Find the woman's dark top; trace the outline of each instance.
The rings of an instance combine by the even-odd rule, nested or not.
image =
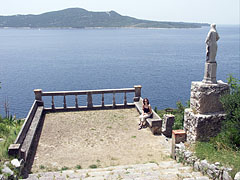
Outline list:
[[[148,108],[146,108],[144,107],[143,111],[144,109],[144,113],[146,113],[150,112],[149,106]]]

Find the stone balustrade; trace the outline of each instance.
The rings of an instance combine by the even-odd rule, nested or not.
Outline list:
[[[39,101],[43,101],[42,97],[45,96],[50,96],[52,97],[51,104],[51,108],[44,108],[44,109],[49,111],[64,110],[64,111],[69,110],[90,109],[94,109],[101,108],[99,109],[113,108],[130,107],[134,107],[134,103],[128,103],[127,100],[127,93],[134,93],[134,97],[133,99],[134,101],[138,101],[140,99],[141,95],[141,85],[137,85],[132,88],[112,89],[91,90],[71,91],[60,91],[44,92],[40,89],[35,89],[34,91],[35,95],[35,99]],[[87,106],[79,106],[78,97],[78,96],[82,95],[87,95]],[[63,107],[56,107],[55,104],[54,97],[56,97],[57,96],[63,96]],[[74,107],[70,107],[67,105],[66,98],[68,96],[75,96],[75,105]],[[93,102],[93,98],[91,97],[95,94],[100,94],[101,96],[101,105],[94,105]],[[116,94],[118,93],[123,93],[124,95],[123,104],[116,104]],[[113,96],[112,100],[112,104],[105,104],[105,100],[104,95],[106,94],[112,94]]]

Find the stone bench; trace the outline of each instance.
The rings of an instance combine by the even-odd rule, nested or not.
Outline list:
[[[153,113],[151,117],[146,119],[147,123],[148,126],[154,135],[159,134],[163,133],[162,132],[162,120],[154,110],[152,110],[152,114]],[[142,110],[143,100],[144,99],[140,98],[139,101],[134,102],[136,108],[140,114],[142,114]]]

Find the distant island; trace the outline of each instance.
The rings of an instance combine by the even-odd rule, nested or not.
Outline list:
[[[132,17],[127,16],[123,16],[114,11],[104,12],[93,12],[80,8],[69,8],[64,10],[49,12],[37,15],[22,15],[4,16],[0,16],[0,27],[11,27],[18,28],[22,27],[35,28],[99,28],[110,28],[110,27],[114,28],[118,27],[143,28],[199,28],[203,26],[210,26],[206,23],[194,23],[176,22],[154,21],[137,19]]]

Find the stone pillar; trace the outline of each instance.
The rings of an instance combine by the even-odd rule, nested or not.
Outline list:
[[[35,100],[42,101],[42,89],[36,89],[34,90],[35,96]]]
[[[217,63],[215,62],[205,62],[205,65],[204,78],[202,82],[205,83],[215,83],[213,84],[217,83],[216,78]]]
[[[186,131],[187,137],[187,142],[203,141],[207,141],[210,137],[214,137],[220,132],[221,128],[221,122],[224,120],[225,116],[223,107],[219,99],[223,95],[229,92],[229,88],[228,84],[221,81],[219,81],[216,83],[192,82],[191,88],[190,105],[190,109],[185,109],[184,116],[184,130]]]
[[[135,90],[135,95],[134,99],[135,103],[137,100],[138,102],[141,96],[141,90],[142,86],[140,85],[136,85],[134,86]]]
[[[225,118],[226,115],[222,112],[223,113],[217,113],[201,114],[197,114],[190,108],[186,109],[185,108],[184,117],[184,130],[186,131],[187,135],[187,142],[203,141],[207,141],[212,137],[216,136],[221,130],[221,123]]]
[[[87,108],[92,108],[93,107],[92,100],[92,94],[93,93],[89,92],[87,94]]]
[[[19,144],[10,144],[9,148],[8,149],[8,155],[12,156],[16,156],[14,157],[19,156],[19,152],[21,145]]]
[[[167,137],[171,137],[172,135],[172,128],[174,124],[175,118],[175,116],[171,114],[164,114],[163,119],[163,123],[162,130],[163,134]]]
[[[173,130],[172,133],[172,154],[171,152],[172,158],[176,159],[175,150],[175,145],[180,143],[181,142],[185,142],[186,140],[186,134],[184,130]]]

